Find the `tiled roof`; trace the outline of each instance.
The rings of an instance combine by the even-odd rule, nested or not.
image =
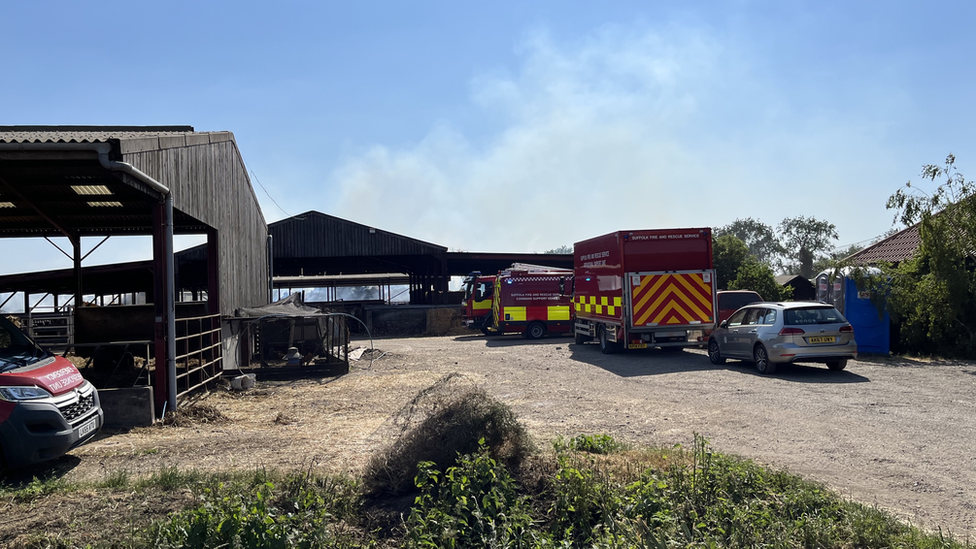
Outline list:
[[[919,226],[916,224],[870,246],[848,257],[847,261],[860,265],[869,265],[881,263],[897,263],[913,257],[920,244]]]

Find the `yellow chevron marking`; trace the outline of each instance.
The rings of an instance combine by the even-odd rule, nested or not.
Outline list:
[[[654,322],[659,324],[668,316],[671,311],[675,311],[686,318],[690,317],[689,316],[686,311],[685,311],[678,306],[675,301],[671,301],[653,320]],[[682,323],[682,320],[674,320],[668,324]]]
[[[677,308],[676,301],[680,299],[689,307],[699,314],[696,318],[702,318],[707,316],[697,305],[690,301],[688,297],[676,287],[673,285],[664,290],[660,297],[651,304],[640,318],[634,324],[645,324],[650,315],[656,313],[667,300],[669,306],[665,307],[665,312],[670,308],[676,308],[686,317],[692,317],[685,308]],[[655,322],[659,322],[663,315],[659,314],[655,316]]]
[[[705,298],[700,292],[700,287],[692,286],[689,282],[685,277],[679,278],[679,282],[686,288],[695,296]],[[695,306],[701,315],[700,318],[704,318],[705,314],[700,308],[700,304]],[[708,302],[703,299],[702,301]]]
[[[650,299],[652,295],[656,293],[665,282],[669,279],[670,275],[662,275],[658,277],[645,277],[638,289],[638,291],[645,291],[638,303],[633,306],[634,310],[638,310],[642,308],[646,302]],[[653,278],[655,281],[649,290],[642,290]]]

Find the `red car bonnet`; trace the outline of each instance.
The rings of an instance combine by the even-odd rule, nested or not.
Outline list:
[[[0,386],[38,386],[43,388],[53,395],[60,394],[79,386],[84,382],[84,378],[73,364],[65,358],[59,356],[52,362],[42,367],[33,369],[29,366],[25,368],[20,368],[0,374]]]

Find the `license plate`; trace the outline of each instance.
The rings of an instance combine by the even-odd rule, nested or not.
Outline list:
[[[631,343],[629,344],[628,345],[628,349],[645,349],[647,348],[647,344],[643,343]]]
[[[809,337],[808,342],[812,344],[827,343],[833,343],[836,341],[836,337],[832,336],[826,336],[824,337]]]
[[[83,437],[93,432],[97,429],[97,418],[94,418],[78,428],[79,438]]]

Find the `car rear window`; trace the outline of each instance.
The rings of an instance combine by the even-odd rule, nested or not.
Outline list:
[[[762,298],[756,293],[751,292],[747,293],[724,293],[719,295],[719,309],[730,309],[735,310],[749,304],[762,301]]]
[[[830,324],[837,323],[844,323],[848,321],[845,318],[838,310],[833,307],[810,307],[806,308],[788,309],[784,311],[784,324],[789,325]]]

